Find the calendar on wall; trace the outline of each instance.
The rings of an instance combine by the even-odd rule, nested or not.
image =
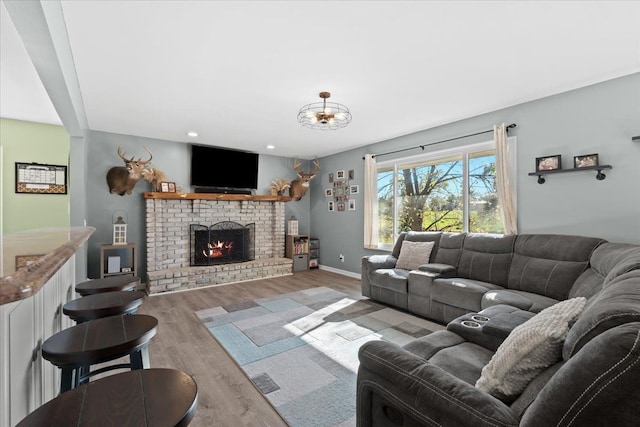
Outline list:
[[[15,193],[46,194],[67,194],[67,166],[32,163],[23,163],[15,162]]]

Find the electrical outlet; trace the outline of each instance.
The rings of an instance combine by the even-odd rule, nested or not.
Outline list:
[[[342,254],[339,255],[339,260],[344,263],[344,255]]]

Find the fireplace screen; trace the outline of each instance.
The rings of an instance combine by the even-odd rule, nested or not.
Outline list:
[[[200,224],[190,224],[190,245],[191,249],[190,266],[203,266],[243,262],[253,260],[255,255],[254,246],[255,223],[244,225],[229,221],[214,224],[208,227]]]

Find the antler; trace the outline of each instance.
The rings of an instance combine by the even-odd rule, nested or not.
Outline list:
[[[150,163],[152,159],[152,154],[150,150],[145,146],[144,145],[145,150],[149,153],[150,157],[148,160],[144,161],[141,160],[141,156],[138,160],[142,167]]]
[[[313,173],[314,175],[318,173],[320,171],[320,167],[319,160],[316,156],[316,158],[313,162],[315,169]]]
[[[122,146],[119,146],[117,150],[117,155],[118,153],[119,157],[126,162],[128,162],[132,161],[134,157],[130,158],[132,159],[127,159],[127,158],[123,156],[127,153],[125,151],[123,154],[122,150]]]
[[[294,163],[293,167],[295,172],[297,173],[301,172],[299,171],[301,164],[298,158],[296,157],[294,161]]]

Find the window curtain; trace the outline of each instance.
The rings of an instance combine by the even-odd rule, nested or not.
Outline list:
[[[498,199],[500,207],[505,233],[510,235],[517,234],[517,213],[514,195],[515,188],[513,188],[514,184],[511,179],[513,175],[511,171],[511,166],[509,162],[509,145],[507,142],[507,134],[505,122],[500,125],[494,125],[494,141],[496,149],[496,180]]]
[[[364,174],[364,248],[378,248],[378,211],[377,188],[377,169],[375,157],[371,154],[365,155]]]

